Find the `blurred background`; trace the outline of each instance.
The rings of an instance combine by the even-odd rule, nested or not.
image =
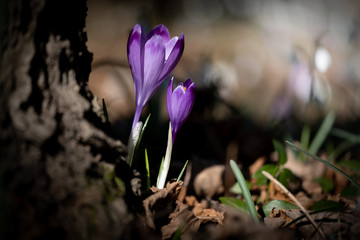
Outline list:
[[[133,81],[127,61],[127,42],[130,31],[136,23],[143,25],[147,32],[157,25],[162,23],[168,27],[171,37],[184,33],[185,37],[185,50],[182,58],[172,74],[178,82],[190,78],[196,83],[197,93],[194,109],[179,135],[175,145],[174,158],[178,157],[181,164],[187,159],[194,158],[217,162],[232,157],[244,162],[253,160],[272,151],[271,138],[293,137],[296,141],[304,124],[310,124],[315,130],[329,110],[336,113],[336,125],[355,133],[360,133],[359,125],[360,103],[360,1],[353,0],[337,1],[333,0],[307,1],[276,0],[272,1],[230,0],[152,0],[145,1],[89,0],[86,30],[88,34],[88,48],[94,55],[92,70],[89,85],[101,104],[101,98],[105,99],[114,136],[126,143],[135,109]],[[143,112],[143,119],[151,112],[151,120],[143,142],[152,158],[160,158],[165,152],[168,122],[166,106],[167,79]]]

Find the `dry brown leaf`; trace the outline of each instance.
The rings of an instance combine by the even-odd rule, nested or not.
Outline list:
[[[293,220],[293,219],[289,217],[286,213],[288,212],[288,210],[284,210],[282,209],[278,210],[274,208],[271,212],[269,218],[278,218],[284,220],[284,224],[287,224]]]
[[[212,198],[213,196],[222,194],[224,191],[223,174],[225,169],[225,165],[213,165],[215,166],[208,167],[203,170],[195,177],[194,184],[194,189],[197,195],[203,197],[208,198]]]
[[[197,217],[200,219],[201,223],[212,222],[217,223],[222,225],[223,223],[222,221],[224,217],[223,213],[220,213],[213,209],[204,209],[204,210],[200,212],[202,213],[198,213]]]
[[[224,218],[224,213],[225,209],[223,205],[211,200],[209,201],[204,200],[200,203],[195,203],[193,210],[194,215],[200,219],[201,223],[212,222],[216,223],[221,224]]]
[[[214,209],[203,209],[198,205],[197,207],[193,209],[193,212],[195,216],[199,219],[201,223],[212,222],[220,224],[223,224],[224,213],[222,212],[218,212]]]
[[[249,166],[249,172],[250,176],[251,176],[259,170],[264,164],[266,160],[266,158],[265,157],[261,157],[257,159],[254,163]],[[256,182],[256,179],[255,180]]]
[[[255,203],[256,202],[260,201],[262,204],[266,204],[264,203],[267,201],[268,195],[268,191],[267,186],[262,186],[262,188],[260,188],[260,190],[259,199],[261,200],[255,199]]]
[[[349,182],[343,175],[336,171],[330,168],[327,168],[325,175],[327,178],[331,180],[334,184],[335,189],[334,193],[336,194],[340,194],[347,186]]]
[[[273,208],[271,212],[269,217],[265,217],[264,220],[265,225],[272,229],[277,229],[289,222],[292,221],[286,214],[284,210],[278,210],[274,208]]]
[[[288,169],[296,176],[303,180],[306,179],[310,179],[310,180],[323,176],[324,172],[325,172],[326,166],[320,162],[314,159],[309,158],[306,162],[302,162],[297,159],[296,158],[290,148],[286,148],[287,156],[287,161],[284,166],[284,167]]]
[[[182,234],[187,231],[197,231],[199,228],[201,222],[200,222],[198,218],[194,216],[193,212],[189,209],[189,206],[178,201],[177,200],[177,205],[175,211],[169,215],[170,220],[171,219],[169,224],[162,227],[161,229],[162,235],[162,239],[167,239],[171,238],[178,229],[181,228],[181,234]]]
[[[254,222],[252,218],[248,215],[240,211],[236,210],[232,208],[226,208],[226,211],[223,225],[215,225],[211,224],[206,226],[205,227],[204,231],[200,231],[196,232],[191,235],[185,234],[186,239],[205,239],[209,240],[216,239],[216,240],[223,239],[228,239],[261,240],[265,239],[270,240],[281,240],[294,239],[294,236],[290,233],[285,231],[279,232],[274,231],[268,227],[263,224]]]
[[[285,224],[286,220],[281,218],[273,218],[265,217],[264,220],[265,225],[270,228],[273,229],[278,229]]]
[[[311,179],[307,179],[302,182],[302,187],[308,194],[313,195],[322,195],[323,191],[321,185],[313,180]]]
[[[195,196],[191,195],[192,196],[186,196],[185,198],[185,202],[188,206],[193,207],[197,204],[198,204],[198,201]]]
[[[285,192],[278,187],[280,186],[278,186],[272,182],[271,181],[269,189],[269,193],[270,199],[277,200],[282,200],[293,203],[293,201],[284,193]]]
[[[324,233],[328,236],[336,236],[340,239],[360,239],[360,230],[359,232],[360,224],[360,216],[355,213],[335,212],[319,212],[311,215],[315,221],[320,223],[319,225]],[[300,232],[303,238],[308,239],[322,239],[319,235],[315,230],[312,224],[304,217],[295,222],[296,223],[292,226]],[[299,211],[290,210],[285,212],[291,219],[296,219],[302,216],[302,213]]]
[[[155,187],[150,188],[154,193],[144,200],[143,201],[143,205],[145,209],[146,217],[146,222],[151,229],[156,229],[154,221],[157,210],[161,211],[171,204],[176,200],[179,193],[184,182],[180,181],[178,182],[168,183],[164,189],[159,189]]]
[[[296,199],[303,205],[305,209],[310,209],[316,201],[311,198],[310,198],[302,191],[301,191],[295,195]]]
[[[340,196],[340,201],[344,203],[346,208],[354,210],[354,209],[358,208],[358,204],[359,204],[357,200],[353,198],[341,197]]]
[[[165,239],[171,238],[178,229],[181,228],[181,235],[188,231],[196,232],[199,228],[201,224],[209,222],[222,225],[223,223],[225,209],[224,205],[215,201],[203,201],[200,204],[194,196],[189,196],[184,200],[191,205],[190,206],[177,201],[177,206],[174,212],[169,215],[170,223],[161,229],[162,233],[162,238]]]

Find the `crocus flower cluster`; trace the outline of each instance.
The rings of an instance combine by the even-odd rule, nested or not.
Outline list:
[[[142,123],[139,121],[142,110],[156,90],[175,67],[181,58],[184,48],[184,35],[182,34],[178,37],[170,38],[168,30],[164,25],[159,25],[152,29],[147,36],[140,25],[135,25],[130,35],[128,42],[128,59],[134,81],[136,100],[136,108],[128,146],[128,156],[127,160],[130,166],[134,155],[135,149],[138,144],[142,129]],[[167,107],[170,119],[168,143],[162,169],[159,174],[157,184],[158,188],[163,188],[165,183],[170,164],[172,148],[177,133],[190,113],[195,99],[195,84],[189,79],[183,83],[181,83],[173,90],[173,83],[174,77],[172,77],[169,84],[167,94]]]
[[[141,131],[142,123],[139,121],[142,110],[160,85],[175,67],[179,61],[183,53],[184,47],[184,35],[182,34],[178,37],[176,36],[170,39],[170,35],[167,28],[163,25],[158,25],[146,35],[144,29],[138,23],[133,29],[129,37],[127,49],[128,59],[134,82],[136,101],[136,108],[129,140],[127,161],[131,166],[135,149],[138,142],[139,131]]]
[[[182,33],[178,38],[177,36],[170,39],[170,36],[167,28],[163,25],[158,25],[146,35],[143,28],[139,25],[135,25],[129,37],[127,50],[129,63],[134,81],[136,100],[136,109],[132,127],[133,129],[138,122],[142,111],[146,104],[160,85],[175,67],[179,61],[183,53],[184,47],[184,36]]]

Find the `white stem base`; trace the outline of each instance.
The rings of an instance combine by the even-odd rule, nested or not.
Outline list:
[[[172,151],[172,137],[171,122],[169,125],[168,139],[166,152],[163,165],[161,169],[160,170],[157,183],[157,188],[162,189],[163,189],[165,185],[168,172],[170,164]]]

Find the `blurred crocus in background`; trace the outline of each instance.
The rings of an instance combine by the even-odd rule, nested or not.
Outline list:
[[[192,109],[194,103],[195,97],[195,84],[189,79],[183,83],[181,83],[173,90],[173,83],[174,77],[172,77],[169,83],[167,94],[167,107],[170,120],[168,139],[166,153],[163,164],[158,177],[157,186],[160,190],[164,187],[166,180],[167,175],[170,165],[172,149],[176,136],[179,130],[189,115]]]
[[[295,96],[305,104],[309,102],[311,96],[312,80],[310,71],[309,67],[304,64],[300,63],[296,63],[291,69],[291,71],[289,79],[289,91],[293,92]]]
[[[299,64],[305,64],[312,77],[313,93],[316,98],[318,82],[326,105],[319,105],[312,114],[315,119],[321,117],[324,107],[332,109],[345,120],[350,120],[358,117],[360,113],[360,70],[359,66],[360,58],[359,43],[360,35],[359,13],[360,1],[350,0],[345,2],[333,0],[327,1],[242,1],[234,0],[218,1],[195,0],[187,1],[168,1],[159,5],[159,1],[89,1],[89,15],[87,19],[87,30],[89,37],[89,48],[94,54],[94,62],[109,58],[122,59],[126,58],[126,51],[122,50],[129,37],[128,27],[140,22],[146,26],[154,26],[161,23],[171,27],[170,32],[178,36],[183,31],[189,44],[174,72],[176,76],[184,79],[189,75],[196,78],[197,87],[208,87],[215,83],[221,100],[242,111],[246,106],[246,114],[257,123],[263,126],[271,124],[271,119],[276,118],[270,110],[285,91],[289,81],[291,71],[298,71],[291,60],[294,53],[299,54]],[[127,90],[119,81],[111,81],[106,77],[97,79],[92,70],[92,88],[99,98],[105,98],[113,122],[126,120],[135,111],[128,103],[129,97],[120,91],[114,92],[115,87]],[[302,120],[305,116],[304,112],[308,103],[303,101],[295,90],[287,94],[291,101],[288,105],[292,110],[291,116]],[[224,119],[232,115],[221,102],[216,105],[216,109],[224,109],[223,114],[212,113],[218,119]],[[117,67],[116,71],[121,72],[125,79],[132,73],[126,68]],[[116,86],[110,88],[101,83],[106,81]],[[166,113],[165,104],[161,106],[162,112]],[[95,91],[95,81],[101,91]],[[161,120],[168,120],[165,113]],[[97,69],[96,74],[104,69]],[[302,96],[306,98],[305,89]],[[121,28],[118,23],[123,23]]]
[[[178,38],[177,36],[170,39],[170,35],[167,27],[161,24],[152,29],[146,36],[143,27],[137,24],[133,29],[129,37],[127,49],[128,59],[134,82],[136,101],[136,108],[132,126],[132,130],[130,135],[128,147],[128,163],[131,165],[135,148],[138,142],[138,138],[142,125],[139,121],[141,113],[144,107],[160,85],[175,67],[179,61],[183,53],[184,47],[184,36],[182,33]]]

